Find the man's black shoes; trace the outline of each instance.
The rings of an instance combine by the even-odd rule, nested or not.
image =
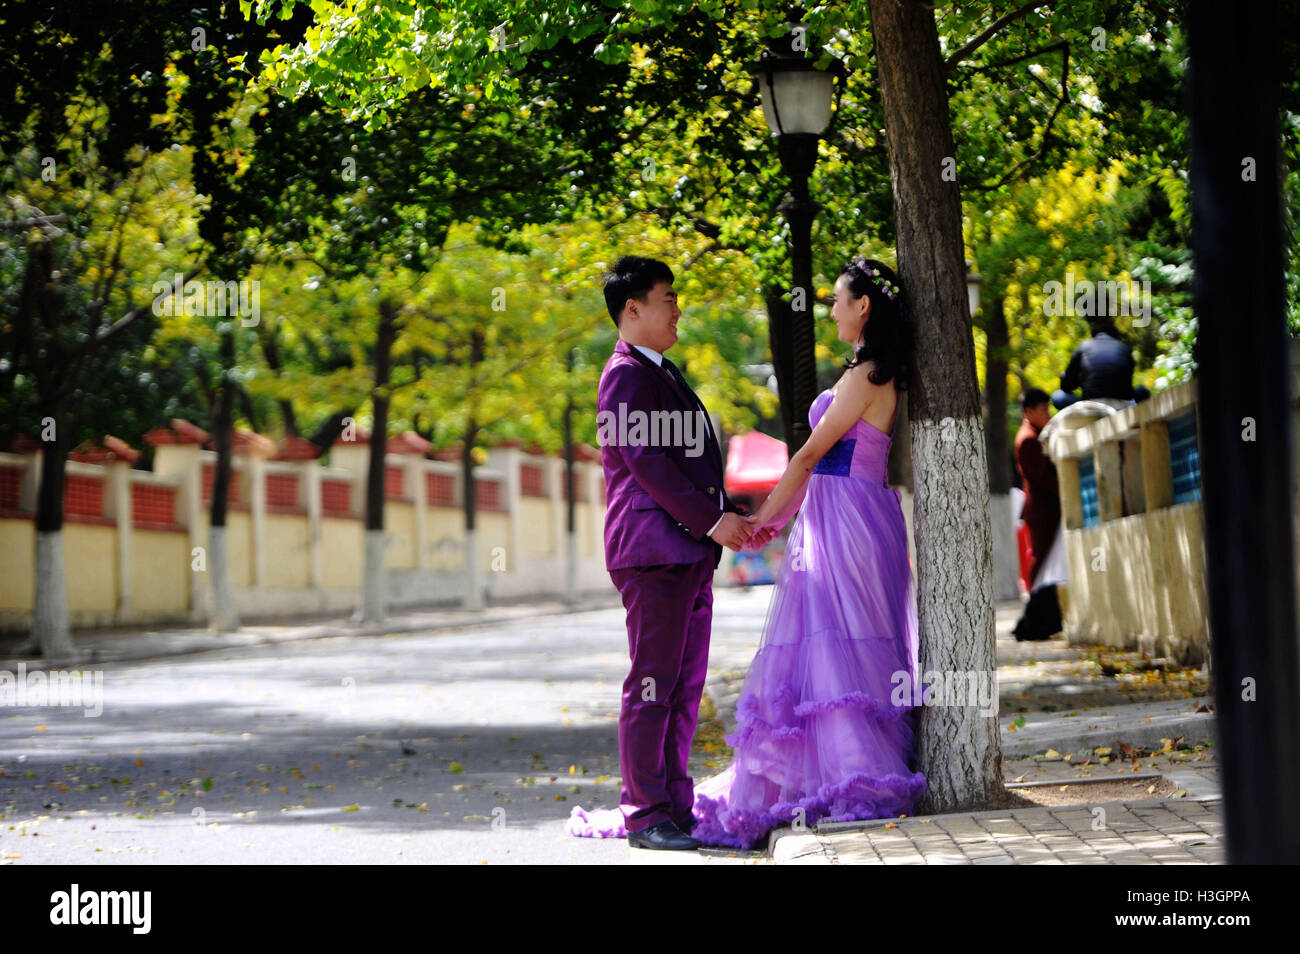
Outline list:
[[[628,832],[629,847],[662,850],[695,850],[701,846],[701,842],[685,833],[672,821],[668,820],[657,824],[638,832]]]

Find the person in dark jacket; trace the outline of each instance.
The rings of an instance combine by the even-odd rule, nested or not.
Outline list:
[[[1030,599],[1013,631],[1017,641],[1047,639],[1062,630],[1062,618],[1055,585],[1036,586],[1040,572],[1056,537],[1061,522],[1061,509],[1056,468],[1039,439],[1039,434],[1050,418],[1049,399],[1045,391],[1031,387],[1022,396],[1023,421],[1014,441],[1016,465],[1022,479],[1025,496],[1021,515],[1028,529],[1030,538],[1030,562],[1029,567]]]
[[[1060,381],[1060,388],[1053,393],[1050,401],[1056,408],[1061,409],[1077,401],[1095,398],[1110,398],[1140,402],[1151,395],[1143,385],[1133,386],[1132,379],[1135,363],[1129,346],[1109,319],[1101,318],[1090,322],[1093,335],[1075,350]],[[1072,392],[1082,388],[1081,397]]]

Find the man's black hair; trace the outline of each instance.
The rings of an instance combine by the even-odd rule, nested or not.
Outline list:
[[[605,278],[604,285],[604,296],[611,317],[617,328],[620,316],[629,297],[645,303],[649,292],[661,281],[671,284],[675,281],[671,269],[662,261],[638,256],[629,255],[619,258]]]
[[[1046,392],[1039,388],[1031,387],[1024,392],[1021,399],[1022,410],[1026,411],[1033,408],[1050,401],[1050,397]]]

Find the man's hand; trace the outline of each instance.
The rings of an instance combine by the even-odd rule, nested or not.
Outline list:
[[[713,540],[735,551],[739,551],[745,544],[755,526],[754,517],[742,517],[733,512],[727,512],[711,536]]]

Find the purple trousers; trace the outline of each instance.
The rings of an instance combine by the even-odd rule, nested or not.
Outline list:
[[[628,832],[640,831],[668,819],[682,825],[692,817],[694,786],[688,771],[688,757],[697,725],[699,704],[706,678],[712,614],[714,560],[609,570],[626,610],[631,668],[623,686],[619,726],[619,747],[622,782],[620,805]]]

